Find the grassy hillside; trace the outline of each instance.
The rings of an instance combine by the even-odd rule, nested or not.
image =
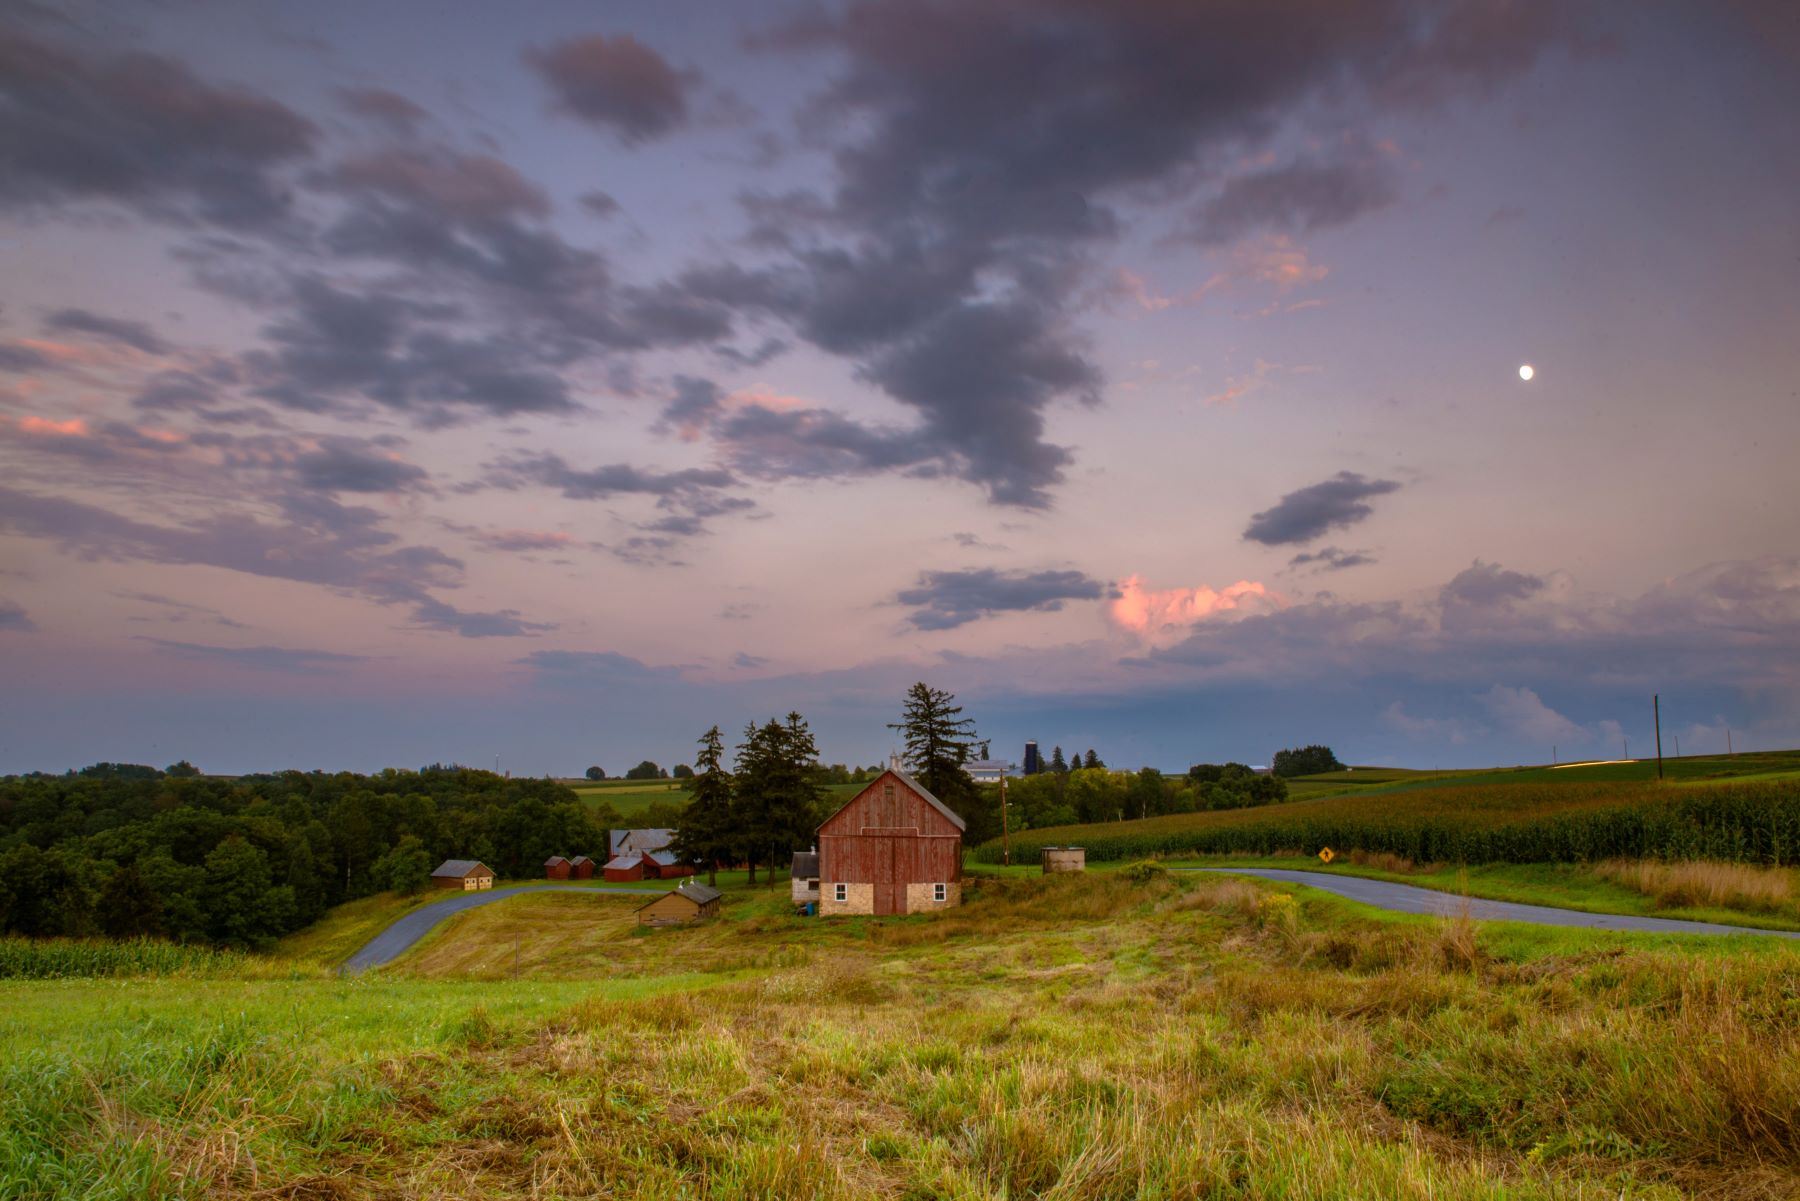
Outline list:
[[[1800,863],[1800,775],[1788,776],[1782,764],[1798,756],[1788,754],[1682,762],[1675,779],[1662,783],[1645,777],[1642,763],[1465,774],[1456,778],[1386,779],[1372,787],[1259,807],[1027,831],[1013,837],[1013,856],[1033,858],[1042,845],[1083,845],[1093,860],[1131,859],[1153,855],[1314,853],[1323,846],[1396,854],[1418,862],[1568,862],[1614,857],[1708,858],[1778,864]],[[997,840],[974,848],[977,861],[998,863],[1001,849]]]
[[[1571,1198],[1782,1197],[1800,1191],[1800,1028],[1791,1017],[1800,953],[1775,941],[1663,940],[1372,918],[1345,904],[1217,877],[1130,879],[1100,872],[1077,878],[971,880],[969,904],[942,917],[811,922],[786,916],[778,896],[733,893],[718,924],[633,934],[605,896],[534,894],[472,912],[395,969],[361,980],[108,979],[0,986],[0,1195],[35,1198],[892,1198]],[[511,936],[522,968],[516,981],[494,945]]]

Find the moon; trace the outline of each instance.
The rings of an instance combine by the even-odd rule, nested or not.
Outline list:
[[[1521,365],[1518,369],[1518,375],[1521,380],[1529,382],[1535,377],[1535,369],[1530,363]]]

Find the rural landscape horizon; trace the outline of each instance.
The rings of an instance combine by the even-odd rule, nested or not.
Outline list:
[[[1640,0],[435,0],[0,0],[0,1201],[1789,1201],[1800,1193],[1800,1]]]

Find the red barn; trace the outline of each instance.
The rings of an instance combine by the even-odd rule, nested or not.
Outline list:
[[[570,878],[571,870],[571,864],[569,860],[561,856],[553,856],[544,863],[547,880],[565,880]]]
[[[946,908],[960,903],[963,820],[914,779],[897,769],[889,768],[819,826],[818,839],[820,893],[819,911],[822,915],[899,914]]]

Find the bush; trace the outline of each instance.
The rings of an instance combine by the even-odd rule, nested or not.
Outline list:
[[[1168,871],[1159,863],[1147,859],[1126,866],[1120,870],[1120,874],[1134,883],[1147,883],[1154,880],[1167,877]]]

